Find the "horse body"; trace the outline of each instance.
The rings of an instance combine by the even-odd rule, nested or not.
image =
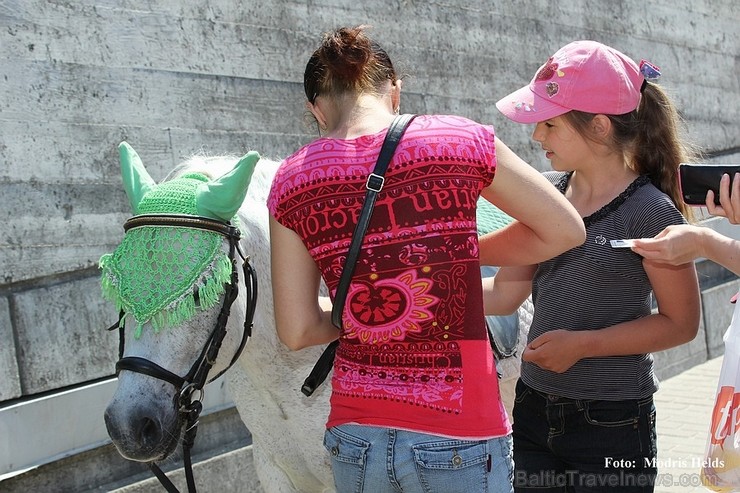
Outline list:
[[[310,397],[305,397],[300,390],[303,381],[321,354],[322,348],[317,347],[291,352],[278,340],[275,328],[270,270],[268,215],[266,204],[267,195],[277,164],[261,159],[255,172],[246,201],[238,213],[247,233],[242,242],[242,247],[256,267],[260,292],[255,316],[253,336],[247,345],[237,365],[225,374],[231,396],[243,421],[252,434],[255,466],[264,489],[269,492],[328,492],[334,490],[330,461],[322,445],[326,419],[329,413],[330,382],[325,383]],[[244,304],[238,299],[236,308],[243,311]],[[240,312],[237,321],[244,318]]]

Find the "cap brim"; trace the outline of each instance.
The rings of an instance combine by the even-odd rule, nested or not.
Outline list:
[[[538,123],[561,115],[567,113],[570,109],[556,104],[545,98],[541,97],[533,92],[529,84],[503,98],[496,103],[497,109],[506,117],[518,123]]]

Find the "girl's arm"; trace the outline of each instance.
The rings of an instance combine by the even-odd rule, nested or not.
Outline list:
[[[585,239],[585,227],[579,214],[561,193],[540,173],[523,161],[501,141],[496,137],[497,167],[495,177],[490,185],[482,193],[483,197],[517,220],[505,227],[480,237],[481,265],[532,265],[548,259],[583,243]]]
[[[319,297],[319,293],[321,278],[319,270],[297,234],[270,217],[271,269],[274,307],[276,327],[279,338],[290,350],[297,350],[310,346],[328,343],[338,338],[340,332],[331,322],[332,303],[328,297]]]
[[[501,267],[494,277],[483,278],[484,314],[489,315],[507,315],[515,312],[531,293],[532,279],[537,266],[506,267]]]
[[[650,280],[658,307],[658,313],[598,330],[579,331],[557,330],[544,334],[531,342],[523,353],[522,358],[550,371],[564,372],[579,360],[588,357],[596,357],[639,354],[664,350],[691,341],[697,334],[700,315],[700,299],[697,275],[693,264],[671,266],[643,260],[644,268]]]

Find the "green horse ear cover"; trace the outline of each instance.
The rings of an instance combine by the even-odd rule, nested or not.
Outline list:
[[[260,157],[259,153],[252,151],[241,158],[231,171],[218,178],[199,185],[195,193],[197,210],[199,215],[225,221],[230,221],[244,201],[250,181],[256,165]]]
[[[118,146],[119,152],[121,169],[124,188],[131,205],[132,211],[134,215],[138,214],[138,206],[143,196],[150,190],[157,186],[146,170],[140,158],[134,149],[125,141]]]

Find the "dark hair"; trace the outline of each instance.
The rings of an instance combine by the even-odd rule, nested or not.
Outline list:
[[[317,96],[328,94],[339,96],[347,92],[376,91],[386,80],[397,81],[396,72],[386,51],[364,33],[368,26],[361,25],[353,28],[343,27],[324,34],[321,45],[312,55],[307,64],[304,75],[304,89],[309,102],[314,103]]]
[[[607,143],[614,149],[620,149],[627,154],[630,165],[638,174],[647,175],[655,186],[668,195],[679,210],[689,221],[693,219],[692,209],[683,202],[678,181],[678,165],[696,158],[693,148],[681,138],[680,126],[681,120],[675,107],[666,93],[660,86],[647,82],[642,92],[641,100],[637,109],[629,113],[621,115],[606,115],[611,121],[614,129],[611,142]],[[570,124],[583,136],[595,140],[589,131],[589,125],[595,114],[572,111],[564,115]]]

